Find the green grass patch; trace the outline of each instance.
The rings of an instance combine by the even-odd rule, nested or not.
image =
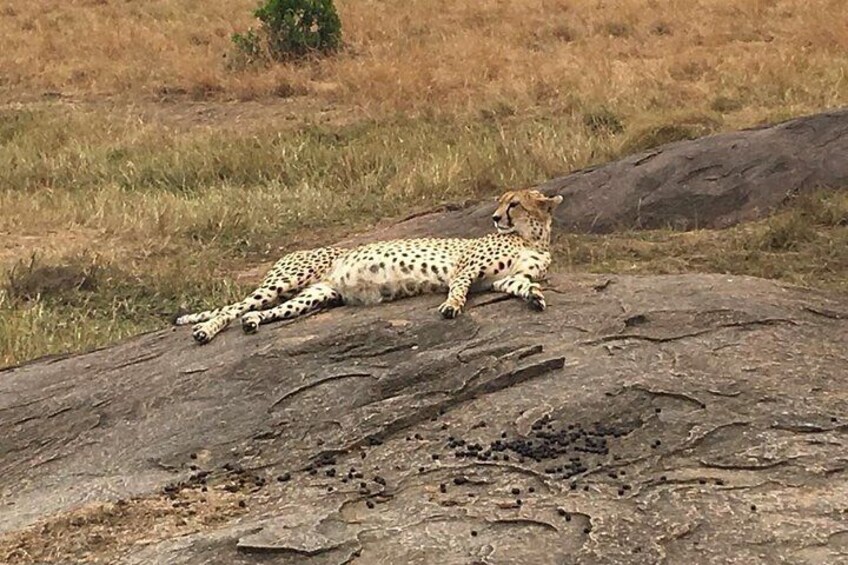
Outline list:
[[[666,230],[636,231],[602,235],[560,234],[555,241],[554,270],[606,273],[641,274],[669,274],[693,272],[756,276],[806,286],[823,288],[848,293],[848,193],[843,192],[821,192],[802,197],[785,209],[763,220],[722,230],[704,230],[681,232]]]
[[[12,267],[0,288],[0,366],[17,363],[43,355],[90,349],[147,331],[168,326],[175,314],[188,309],[212,307],[241,298],[244,291],[227,277],[211,276],[205,270],[178,258],[175,262],[159,261],[154,268],[132,267],[86,254],[49,260],[33,257]]]

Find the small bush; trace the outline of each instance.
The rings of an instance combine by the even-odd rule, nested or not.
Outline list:
[[[238,54],[239,63],[251,63],[267,58],[278,61],[284,61],[302,58],[308,55],[317,53],[326,54],[336,51],[341,45],[341,22],[332,0],[266,0],[253,14],[262,22],[258,30],[251,29],[244,33],[237,33],[232,36],[232,40]]]
[[[244,66],[252,64],[264,58],[264,54],[260,37],[256,30],[251,29],[244,33],[234,33],[231,38],[236,50],[237,58],[236,64],[240,66]]]
[[[806,216],[812,224],[827,228],[848,226],[848,195],[846,191],[820,190],[802,194],[789,200],[795,208]]]
[[[28,127],[33,123],[33,115],[29,112],[13,110],[2,110],[0,113],[0,144],[4,144],[13,140],[19,135],[25,132]]]

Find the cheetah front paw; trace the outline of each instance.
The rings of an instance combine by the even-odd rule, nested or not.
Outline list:
[[[243,328],[244,333],[249,334],[255,333],[258,329],[261,319],[260,315],[255,312],[251,312],[244,315],[241,320],[242,330]]]
[[[538,284],[532,285],[528,291],[527,301],[532,309],[539,311],[544,311],[546,308],[546,303],[540,287]]]
[[[192,329],[192,336],[197,343],[202,345],[210,342],[212,338],[211,332],[207,331],[203,324],[196,324]]]
[[[461,312],[461,307],[457,306],[453,304],[446,300],[438,309],[443,318],[450,319],[456,318]]]

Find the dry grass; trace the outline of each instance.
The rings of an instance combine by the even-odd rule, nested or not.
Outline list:
[[[37,1],[10,0],[0,12],[0,36],[5,38],[0,70],[7,99],[50,91],[87,96],[108,94],[132,97],[185,93],[188,97],[241,99],[302,93],[330,104],[365,108],[376,116],[399,112],[474,112],[506,102],[518,112],[541,107],[569,112],[603,102],[624,115],[669,109],[706,110],[712,106],[731,107],[743,122],[765,111],[795,114],[844,101],[848,60],[848,14],[840,0],[622,0],[614,2],[591,0],[480,0],[472,3],[447,0],[338,0],[347,46],[340,56],[306,65],[291,64],[233,73],[226,63],[231,33],[249,28],[254,0],[152,0],[138,4],[106,0]]]
[[[241,493],[232,493],[216,487],[205,492],[195,489],[181,491],[172,497],[153,495],[112,502],[90,504],[76,508],[67,513],[53,516],[28,529],[0,536],[0,557],[6,565],[26,565],[38,563],[70,563],[103,564],[115,563],[128,549],[153,544],[164,539],[181,537],[227,521],[248,511],[238,504],[247,498]]]
[[[0,278],[21,260],[13,280],[19,284],[34,251],[40,254],[34,272],[70,273],[95,267],[95,288],[38,287],[26,297],[8,283],[0,294],[0,366],[51,352],[90,347],[164,324],[167,312],[236,297],[241,287],[228,281],[234,272],[290,249],[330,241],[345,233],[443,201],[486,196],[657,144],[816,111],[848,103],[848,13],[834,0],[651,1],[517,0],[513,1],[377,0],[338,1],[347,46],[340,55],[307,63],[240,69],[228,64],[231,33],[250,27],[253,1],[152,0],[138,4],[108,0],[12,0],[0,8],[0,35],[4,38],[0,72]],[[740,231],[686,235],[661,232],[564,240],[565,268],[629,270],[742,270],[813,284],[837,284],[815,264],[825,232],[840,242],[844,228],[835,224],[802,233],[802,226],[770,227],[771,243],[741,262],[719,262],[719,246],[745,239]]]
[[[609,151],[607,137],[593,136],[572,117],[455,122],[445,119],[396,119],[362,122],[343,127],[307,126],[285,133],[265,127],[245,133],[214,129],[181,135],[172,134],[165,127],[91,113],[24,110],[12,114],[17,125],[0,157],[0,186],[16,187],[0,192],[0,231],[37,243],[37,236],[55,231],[88,235],[90,245],[107,258],[147,264],[157,257],[191,257],[194,265],[205,265],[201,275],[208,277],[222,257],[237,258],[273,255],[297,247],[326,241],[349,230],[366,229],[380,219],[395,216],[441,201],[488,195],[502,188],[547,178]],[[29,256],[25,246],[17,245],[4,255],[6,265]],[[582,133],[573,135],[569,144],[562,132],[573,125]]]
[[[560,271],[639,274],[665,274],[691,272],[707,272],[764,277],[804,286],[824,288],[848,294],[848,194],[843,193],[820,193],[805,197],[788,208],[764,220],[723,230],[701,230],[689,232],[651,231],[627,232],[601,236],[579,235],[561,235],[556,242],[554,268]]]

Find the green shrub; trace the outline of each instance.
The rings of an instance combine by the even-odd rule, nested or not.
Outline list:
[[[273,60],[282,61],[297,59],[315,53],[326,54],[337,50],[341,45],[341,22],[332,0],[266,0],[253,14],[262,22],[259,30],[249,30],[245,34],[237,33],[231,37],[238,53],[248,62],[254,62],[266,56]]]
[[[250,29],[244,33],[234,33],[231,38],[236,50],[237,57],[236,61],[236,65],[241,66],[245,66],[256,62],[263,59],[263,54],[262,43],[256,30]]]

